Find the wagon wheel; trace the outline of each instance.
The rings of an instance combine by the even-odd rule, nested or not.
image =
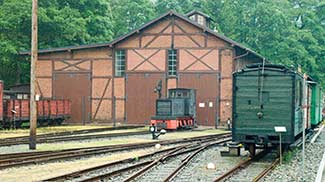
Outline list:
[[[254,157],[256,153],[256,148],[255,144],[249,144],[249,148],[248,146],[249,152],[251,157]]]
[[[22,122],[20,121],[15,121],[15,128],[21,128],[22,124]]]
[[[64,120],[65,119],[58,119],[57,121],[57,125],[60,125],[58,126],[62,125],[62,124]]]

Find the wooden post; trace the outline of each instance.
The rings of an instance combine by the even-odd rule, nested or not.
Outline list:
[[[31,50],[31,63],[30,84],[30,132],[29,145],[29,149],[34,150],[36,149],[36,138],[37,118],[37,113],[35,97],[36,80],[35,75],[36,62],[38,58],[38,36],[37,38],[38,32],[38,24],[37,20],[38,6],[38,0],[33,0],[32,7],[32,29]]]
[[[113,111],[112,115],[113,119],[113,126],[116,127],[116,96],[113,96],[113,104],[112,108],[113,106]]]

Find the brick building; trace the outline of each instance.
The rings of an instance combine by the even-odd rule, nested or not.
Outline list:
[[[249,63],[261,62],[264,58],[253,51],[248,49],[236,42],[215,32],[209,28],[210,17],[198,11],[193,11],[185,16],[169,11],[139,28],[108,43],[96,44],[40,50],[37,65],[37,92],[43,97],[68,98],[72,99],[72,111],[73,115],[70,123],[83,123],[87,122],[109,123],[114,120],[131,124],[141,124],[148,123],[155,110],[155,103],[156,95],[153,90],[158,81],[162,79],[164,96],[168,88],[197,88],[197,116],[198,124],[213,126],[219,121],[225,123],[227,118],[231,118],[232,96],[232,72]],[[30,55],[27,51],[21,55]]]

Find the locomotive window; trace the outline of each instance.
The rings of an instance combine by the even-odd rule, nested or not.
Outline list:
[[[175,92],[171,92],[169,97],[172,98],[176,97],[175,96]]]
[[[188,97],[188,92],[186,91],[183,92],[183,97],[186,98],[184,97]]]
[[[177,50],[173,49],[169,49],[171,50],[168,50],[168,76],[176,76],[177,72],[177,67],[176,69],[177,63],[176,65],[177,61]]]
[[[17,94],[17,99],[23,99],[23,95],[21,94]]]
[[[120,77],[124,76],[125,72],[125,50],[117,50],[115,54],[115,76],[120,76]]]

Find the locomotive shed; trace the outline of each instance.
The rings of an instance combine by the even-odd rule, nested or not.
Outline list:
[[[39,58],[36,69],[37,85],[37,93],[43,98],[66,98],[72,100],[72,118],[67,122],[72,124],[89,123],[106,123],[119,122],[129,124],[148,124],[151,116],[155,114],[155,101],[157,97],[153,90],[159,80],[163,83],[162,95],[166,98],[167,90],[171,88],[184,88],[197,89],[197,124],[209,126],[224,125],[232,113],[232,72],[241,69],[247,64],[263,62],[264,58],[255,52],[224,36],[210,29],[209,25],[211,18],[201,12],[193,11],[183,16],[173,11],[169,11],[147,23],[137,29],[106,43],[48,49],[39,51]],[[21,52],[22,59],[26,58],[31,52]]]

